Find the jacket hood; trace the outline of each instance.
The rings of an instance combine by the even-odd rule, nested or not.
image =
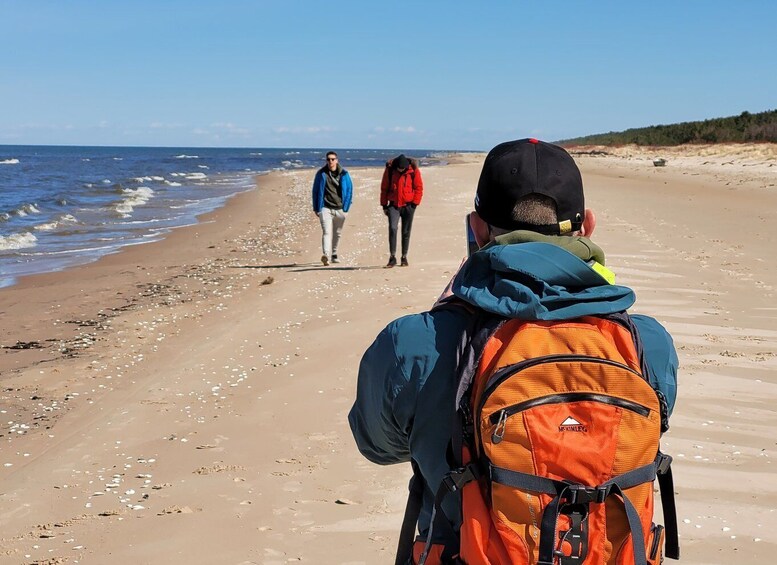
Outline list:
[[[418,170],[419,168],[418,160],[412,157],[407,157],[409,164],[407,170]],[[395,159],[390,159],[386,161],[386,167],[392,168],[394,163]]]
[[[634,292],[629,288],[610,284],[586,262],[596,260],[603,263],[603,254],[599,248],[584,237],[556,237],[557,242],[529,241],[524,243],[492,244],[473,254],[465,263],[453,281],[452,291],[455,296],[482,309],[504,317],[528,320],[554,320],[569,319],[587,315],[601,315],[624,311],[635,302]],[[501,240],[516,239],[514,235]]]

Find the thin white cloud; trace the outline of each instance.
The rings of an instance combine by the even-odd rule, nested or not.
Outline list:
[[[183,128],[187,126],[185,124],[177,123],[156,122],[152,122],[148,127],[152,129],[174,129]]]
[[[294,134],[301,133],[315,134],[322,133],[327,133],[337,131],[333,128],[328,126],[296,126],[292,127],[286,126],[280,126],[272,129],[273,132],[279,134],[285,134],[290,133]]]
[[[219,130],[235,135],[245,136],[251,134],[250,129],[238,126],[231,122],[217,122],[210,125],[210,127]]]

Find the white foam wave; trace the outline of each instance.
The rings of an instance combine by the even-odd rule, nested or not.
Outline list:
[[[114,157],[113,160],[117,161],[121,161],[124,159],[119,157]]]
[[[260,156],[264,155],[260,152],[252,152],[248,154],[251,156]]]
[[[179,159],[199,159],[200,157],[196,155],[190,155],[182,154],[174,157],[174,158]]]
[[[193,173],[189,173],[185,175],[186,178],[190,180],[201,180],[207,178],[207,174],[199,172],[195,172]]]
[[[163,182],[169,186],[177,187],[175,186],[181,186],[181,183],[172,181],[165,180],[165,181]]]
[[[37,238],[31,233],[26,232],[22,233],[12,234],[8,236],[0,236],[0,250],[13,250],[33,247],[36,246]]]
[[[11,158],[11,159],[0,160],[0,164],[8,165],[17,164],[19,163],[19,160],[15,158]]]
[[[37,225],[32,228],[36,231],[50,231],[55,229],[58,227],[75,223],[79,222],[75,217],[69,214],[61,215],[57,220]]]
[[[125,198],[123,199],[114,206],[114,210],[119,213],[122,217],[129,217],[133,211],[135,207],[144,205],[153,197],[154,191],[148,187],[141,186],[136,189],[125,189],[121,192],[125,193]]]
[[[155,181],[157,182],[161,182],[165,180],[164,177],[158,176],[143,176],[139,177],[135,177],[131,179],[133,182],[137,182],[139,183]]]
[[[104,184],[110,184],[113,182],[109,179],[103,179],[101,182]]]
[[[209,169],[209,166],[205,165],[197,165],[198,168],[205,169]]]
[[[25,204],[13,212],[18,216],[24,217],[30,214],[39,214],[40,210],[33,204],[29,203]]]

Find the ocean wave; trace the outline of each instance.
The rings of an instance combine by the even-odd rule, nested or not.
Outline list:
[[[301,168],[305,165],[304,164],[301,160],[297,159],[296,159],[292,161],[288,160],[284,160],[280,163],[282,164],[284,168]]]
[[[20,217],[25,217],[31,214],[39,214],[40,210],[36,206],[36,205],[31,203],[27,203],[18,208],[12,213]]]
[[[79,255],[86,252],[95,251],[114,250],[120,247],[120,243],[116,243],[111,245],[91,247],[85,247],[53,251],[46,251],[30,253],[25,253],[25,255],[34,256],[58,256]]]
[[[139,177],[134,177],[129,180],[139,183],[155,181],[157,182],[161,182],[165,181],[164,177],[160,176],[143,176]]]
[[[0,250],[14,250],[33,247],[36,246],[37,238],[32,233],[26,232],[7,235],[9,236],[0,236]]]
[[[32,228],[36,231],[50,231],[64,225],[68,225],[73,224],[79,221],[73,216],[69,214],[64,214],[54,221],[41,224],[35,226]]]
[[[199,159],[200,157],[196,155],[190,155],[182,154],[174,157],[174,158],[179,159]]]
[[[198,168],[205,169],[209,169],[209,166],[207,165],[197,165]]]
[[[0,164],[8,165],[17,164],[19,163],[19,160],[15,158],[11,158],[11,159],[0,160]]]
[[[10,219],[11,215],[9,213],[3,212],[4,213],[0,213],[0,222],[4,222]]]
[[[260,152],[250,152],[249,155],[252,156],[261,156],[264,154]]]
[[[145,204],[154,196],[154,191],[148,187],[141,186],[136,189],[124,189],[125,198],[123,199],[114,206],[114,210],[119,213],[122,217],[129,217],[136,206],[140,206]]]
[[[207,178],[207,174],[199,172],[195,172],[193,173],[188,173],[184,176],[189,180],[202,180]]]
[[[178,182],[165,180],[164,183],[169,186],[178,187],[176,186],[181,186],[181,183]]]

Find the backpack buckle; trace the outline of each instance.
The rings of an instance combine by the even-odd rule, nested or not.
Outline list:
[[[667,473],[669,471],[672,460],[672,457],[666,454],[659,452],[657,459],[656,468],[656,473],[660,475]]]
[[[577,484],[567,485],[566,503],[571,504],[604,503],[610,493],[611,485],[592,487]]]
[[[473,465],[469,465],[452,470],[443,477],[442,483],[448,491],[452,493],[458,491],[466,484],[478,478],[478,474]]]

